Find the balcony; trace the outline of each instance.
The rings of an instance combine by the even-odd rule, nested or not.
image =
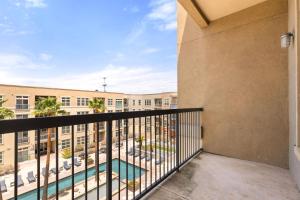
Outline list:
[[[264,164],[236,159],[207,153],[202,153],[197,156],[188,164],[161,186],[148,199],[162,200],[183,199],[201,199],[205,200],[214,199],[249,199],[254,200],[258,199],[287,200],[295,200],[300,199],[300,194],[296,186],[294,181],[290,175],[288,170]]]
[[[108,113],[39,118],[4,120],[0,121],[0,133],[12,136],[14,143],[13,149],[20,149],[19,140],[14,133],[22,131],[36,131],[36,141],[35,148],[41,151],[35,150],[36,158],[20,159],[20,153],[11,153],[13,170],[7,171],[5,176],[0,176],[3,199],[22,199],[30,197],[32,199],[40,199],[45,191],[44,184],[45,177],[49,178],[47,195],[49,199],[104,199],[138,199],[142,198],[202,151],[201,113],[204,109],[198,108],[191,109],[182,109],[113,113]],[[74,127],[79,124],[84,124],[86,128],[90,124],[95,126],[94,133],[99,133],[100,124],[106,123],[105,140],[105,146],[100,142],[93,144],[88,143],[88,132],[85,128],[83,141],[79,140],[82,148],[79,152],[78,139],[75,134]],[[51,143],[49,173],[46,172],[46,154],[48,147],[43,140],[47,138],[46,129],[58,130],[64,126],[71,126],[71,133],[70,140],[60,140],[56,134],[51,131],[51,135],[57,142]],[[120,130],[122,124],[117,121],[123,121],[126,134],[122,137],[114,135],[115,130]],[[66,148],[70,153],[66,157]],[[147,126],[146,120],[151,126]],[[25,153],[28,155],[28,148]],[[174,134],[174,124],[176,128]]]

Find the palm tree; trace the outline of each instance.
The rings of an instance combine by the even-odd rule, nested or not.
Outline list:
[[[9,119],[13,118],[14,116],[14,112],[11,110],[6,108],[0,107],[0,120]],[[2,100],[1,102],[0,100],[0,106],[2,106],[2,104],[6,102],[6,100]],[[0,200],[2,200],[3,199],[1,189],[0,192]]]
[[[56,102],[56,99],[52,97],[47,97],[49,98],[42,98],[37,101],[35,107],[34,115],[37,117],[49,117],[56,116],[60,114],[64,114],[66,112],[65,111],[60,109],[61,104]],[[42,200],[47,200],[48,192],[48,185],[49,171],[50,163],[51,143],[51,130],[49,127],[47,130],[47,148],[46,167],[46,172],[44,180],[44,188]]]
[[[143,143],[144,140],[145,142],[145,137],[143,136],[141,136],[137,138],[136,141],[137,142],[138,142],[141,150]]]
[[[89,101],[89,108],[93,109],[93,112],[96,113],[100,113],[105,112],[105,104],[103,99],[99,98],[93,98],[93,100]],[[95,124],[94,127],[95,133],[94,135],[95,141],[97,145],[96,144],[96,149],[98,146],[99,140],[98,142],[99,136],[99,132],[95,132],[99,130],[97,130]],[[96,182],[98,179],[99,171],[98,162],[99,164],[98,156],[94,156],[96,157],[96,173],[95,178]],[[96,152],[97,154],[98,152],[98,148]]]

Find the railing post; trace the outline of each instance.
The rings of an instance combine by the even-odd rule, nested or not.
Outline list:
[[[177,172],[179,172],[179,164],[180,166],[179,161],[179,152],[180,154],[179,145],[179,141],[180,143],[179,139],[180,135],[179,137],[179,113],[176,113],[176,164]]]
[[[112,198],[112,120],[109,120],[107,123],[106,140],[106,177],[106,198],[107,200],[111,200]]]

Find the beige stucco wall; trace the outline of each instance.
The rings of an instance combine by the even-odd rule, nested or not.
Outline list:
[[[287,31],[288,9],[288,0],[271,0],[212,22],[208,28],[200,29],[178,3],[178,83],[179,107],[204,107],[203,119],[204,133],[204,150],[214,153],[244,159],[266,163],[286,168],[288,167],[288,137],[289,133],[288,122],[288,67],[287,50],[280,48],[280,34]]]

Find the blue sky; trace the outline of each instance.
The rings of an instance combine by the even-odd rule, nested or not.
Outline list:
[[[177,63],[176,52],[176,0],[116,0],[110,1],[100,0],[0,0],[0,84],[15,84],[56,87],[94,90],[101,89],[102,77],[107,77],[108,91],[114,91],[132,93],[141,93],[171,91],[176,91],[176,67]]]

